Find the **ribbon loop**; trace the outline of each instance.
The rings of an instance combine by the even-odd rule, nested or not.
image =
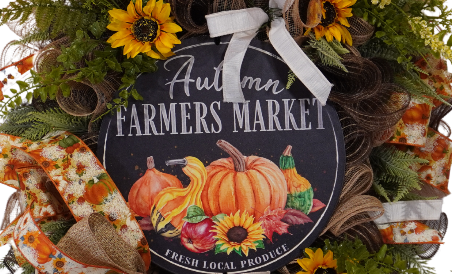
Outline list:
[[[226,11],[207,15],[206,18],[211,38],[234,33],[226,52],[223,65],[223,100],[226,102],[239,102],[244,103],[245,101],[241,85],[240,71],[246,51],[252,39],[256,36],[257,32],[262,25],[269,20],[268,16],[261,8],[250,8],[246,9]],[[322,105],[326,104],[332,85],[315,65],[307,56],[293,39],[285,26],[285,22],[283,18],[279,17],[272,21],[269,33],[270,41],[285,62],[298,78],[319,101]],[[283,9],[286,1],[284,0],[270,0],[269,3],[270,8],[274,8]]]

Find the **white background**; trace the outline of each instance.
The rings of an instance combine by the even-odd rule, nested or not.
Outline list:
[[[444,240],[445,244],[440,247],[439,251],[433,259],[429,263],[429,265],[435,267],[436,273],[441,274],[450,273],[452,269],[452,196],[444,199],[443,211],[447,213],[451,219],[450,231],[446,235]],[[0,184],[0,222],[1,222],[8,197],[14,192],[13,189]],[[9,30],[7,26],[0,26],[0,52],[8,42],[17,38],[17,36]],[[9,246],[0,247],[0,260],[4,256],[9,249]],[[0,0],[0,8],[6,7],[11,0]],[[450,114],[445,118],[449,125],[452,125],[452,114]],[[0,274],[10,274],[6,269],[4,270],[0,270]],[[6,76],[0,72],[0,81]],[[451,71],[452,67],[449,62],[449,71]],[[446,1],[452,4],[452,0]],[[20,274],[20,271],[16,272]]]

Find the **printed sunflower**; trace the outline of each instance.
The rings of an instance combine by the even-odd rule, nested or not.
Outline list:
[[[66,263],[66,259],[64,258],[57,258],[59,257],[55,258],[52,262],[54,267],[58,270],[62,270]]]
[[[307,272],[300,271],[296,274],[321,274],[325,273],[332,274],[337,274],[337,260],[333,259],[333,251],[328,251],[324,257],[322,249],[317,249],[315,253],[310,248],[306,248],[305,251],[310,258],[297,259],[298,264]]]
[[[28,231],[24,237],[23,243],[28,246],[34,249],[36,249],[37,246],[40,242],[38,236],[39,238],[39,232],[37,231]]]
[[[118,31],[106,41],[114,48],[124,46],[123,54],[129,58],[133,58],[140,53],[144,53],[153,58],[158,59],[164,59],[175,54],[170,50],[177,44],[181,43],[175,34],[183,29],[176,24],[170,16],[171,8],[169,3],[164,3],[163,0],[151,0],[142,8],[142,0],[136,0],[135,6],[131,0],[126,11],[119,9],[113,9],[108,12],[112,17],[111,22],[107,27],[109,30]]]
[[[212,232],[217,234],[213,237],[218,240],[216,243],[215,254],[225,252],[229,255],[233,251],[241,255],[242,251],[247,257],[250,249],[256,250],[258,248],[264,248],[263,240],[264,238],[264,230],[262,227],[260,222],[254,223],[254,216],[249,216],[247,212],[240,213],[238,210],[233,216],[232,212],[229,216],[225,216],[220,222],[215,222]]]
[[[356,3],[356,0],[322,0],[322,17],[321,21],[314,29],[316,39],[318,40],[322,37],[325,37],[328,42],[331,42],[334,38],[339,41],[346,43],[351,46],[352,44],[352,38],[350,33],[346,27],[351,27],[346,17],[350,17],[353,15],[350,6]],[[304,35],[310,34],[311,28],[308,28]]]

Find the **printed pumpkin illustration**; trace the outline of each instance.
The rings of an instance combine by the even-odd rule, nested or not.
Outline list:
[[[154,158],[151,156],[147,158],[147,166],[148,168],[145,174],[139,179],[135,183],[130,190],[128,197],[129,205],[134,212],[142,217],[146,217],[150,215],[150,212],[154,203],[154,199],[160,191],[168,187],[184,188],[183,187],[179,179],[175,176],[158,171],[155,167]]]
[[[201,193],[207,178],[206,169],[200,160],[194,157],[185,157],[187,158],[166,161],[166,165],[183,165],[182,171],[191,179],[189,186],[185,188],[169,187],[163,190],[155,197],[154,204],[151,211],[151,221],[156,232],[166,237],[175,237],[181,234],[181,229],[185,221],[183,219],[187,214],[187,210],[191,205],[195,205],[201,208],[203,207],[201,200]]]
[[[103,203],[105,198],[115,190],[115,186],[106,173],[103,173],[97,177],[95,177],[86,184],[85,189],[84,197],[86,201],[90,203],[95,205],[99,205]]]
[[[425,103],[421,103],[423,104],[415,104],[406,111],[402,117],[402,119],[405,124],[424,123],[429,119],[431,110],[429,105]]]
[[[201,198],[205,213],[209,216],[214,216],[221,213],[229,215],[238,212],[246,212],[250,215],[258,219],[262,216],[264,212],[269,206],[271,210],[285,207],[287,196],[287,184],[283,174],[278,167],[271,161],[262,157],[252,156],[245,157],[240,151],[229,143],[223,140],[218,140],[217,145],[232,157],[225,158],[214,161],[206,168],[208,177],[203,190]]]
[[[297,173],[295,166],[295,162],[293,157],[291,153],[292,146],[288,145],[280,158],[280,167],[283,173],[287,183],[287,187],[288,191],[287,199],[286,208],[291,208],[299,210],[307,214],[310,212],[313,205],[313,198],[314,194],[313,190],[309,181]]]
[[[435,161],[437,161],[443,158],[445,158],[444,157],[448,151],[449,145],[448,141],[446,139],[439,137],[436,141],[436,143],[431,154],[432,159]]]
[[[80,147],[80,140],[76,137],[72,135],[69,135],[60,141],[59,142],[59,146],[62,146],[60,147],[65,148],[66,153],[70,154],[74,152],[75,150],[76,149]]]
[[[48,241],[43,234],[39,234],[38,239],[39,243],[36,245],[36,249],[38,257],[37,258],[37,262],[40,264],[44,264],[52,260],[51,255],[55,255],[56,254],[56,250],[50,245],[46,242]]]

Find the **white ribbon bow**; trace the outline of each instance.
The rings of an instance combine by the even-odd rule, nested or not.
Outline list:
[[[227,11],[211,14],[206,16],[209,31],[212,38],[234,33],[231,40],[225,55],[223,67],[223,96],[225,102],[245,102],[240,79],[240,69],[247,49],[252,39],[256,36],[257,32],[262,25],[269,20],[268,16],[261,8],[249,8],[245,9]],[[309,90],[319,101],[324,106],[331,90],[332,85],[310,59],[305,54],[291,36],[285,26],[284,18],[278,17],[271,22],[271,27],[269,33],[270,42],[292,71]],[[270,0],[269,3],[270,8],[276,8],[283,9],[285,0]]]

